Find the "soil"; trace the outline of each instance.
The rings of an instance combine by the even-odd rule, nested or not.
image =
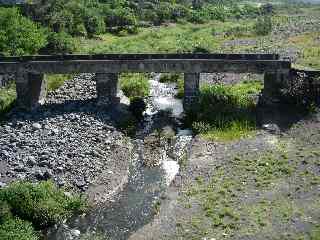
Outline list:
[[[274,134],[264,130],[258,130],[254,137],[227,143],[212,142],[196,137],[192,145],[187,165],[175,179],[166,195],[162,200],[159,213],[152,223],[148,224],[131,236],[129,240],[156,239],[299,239],[310,239],[310,233],[320,225],[320,144],[320,112],[293,123],[285,129]],[[293,168],[292,173],[282,175],[272,179],[270,185],[259,187],[251,183],[247,184],[244,189],[231,198],[225,200],[231,200],[230,209],[245,209],[255,209],[254,214],[248,214],[243,210],[238,210],[242,215],[239,220],[235,221],[234,229],[230,228],[224,228],[220,226],[212,227],[203,204],[204,200],[201,193],[191,194],[193,188],[200,189],[216,177],[220,177],[219,172],[223,168],[224,178],[234,178],[237,173],[234,160],[244,155],[247,160],[260,158],[269,153],[278,161],[284,152],[289,166]],[[257,216],[262,218],[263,223],[257,227],[253,224]],[[259,204],[263,205],[268,214],[260,213]],[[275,168],[273,175],[279,174]],[[239,181],[243,180],[243,176],[239,176]],[[219,211],[218,205],[213,210]],[[287,120],[290,116],[284,116]]]

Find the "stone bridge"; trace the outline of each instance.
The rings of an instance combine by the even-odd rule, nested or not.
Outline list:
[[[274,54],[106,54],[102,55],[65,55],[51,56],[47,55],[39,56],[7,57],[0,57],[0,74],[15,74],[17,94],[17,102],[20,107],[31,110],[35,108],[42,103],[46,95],[46,84],[44,78],[45,73],[55,74],[78,73],[95,73],[98,99],[98,104],[103,105],[115,104],[119,102],[117,95],[118,89],[118,75],[125,72],[142,73],[154,72],[157,73],[184,73],[184,87],[185,91],[184,102],[185,109],[189,107],[197,100],[199,89],[199,77],[200,73],[213,73],[220,72],[243,73],[254,73],[265,74],[264,87],[263,95],[266,99],[271,98],[276,95],[280,88],[288,83],[290,77],[291,63],[287,61],[279,60],[279,56]]]

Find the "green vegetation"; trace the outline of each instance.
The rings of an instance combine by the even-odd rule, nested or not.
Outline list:
[[[258,18],[258,19],[254,27],[255,31],[257,35],[264,36],[270,34],[272,30],[272,21],[271,17],[267,16],[268,17],[264,16],[266,17],[261,18],[263,17]]]
[[[0,240],[37,240],[40,238],[39,237],[32,226],[32,224],[26,221],[16,218],[11,218],[0,225]]]
[[[0,88],[0,120],[4,117],[6,113],[10,111],[14,105],[16,98],[16,87],[14,83],[9,83],[6,87],[2,88]],[[46,73],[45,78],[47,82],[47,86],[49,91],[53,91],[60,87],[67,80],[73,77],[73,74],[47,74]]]
[[[232,86],[226,85],[207,85],[202,87],[200,91],[200,98],[199,103],[190,110],[186,121],[193,126],[194,131],[209,139],[227,141],[249,136],[254,131],[256,126],[255,119],[255,104],[252,95],[260,92],[262,88],[261,82],[244,82]]]
[[[181,218],[177,225],[179,230],[178,236],[182,239],[208,239],[212,238],[221,239],[250,238],[254,239],[258,236],[262,238],[277,239],[319,239],[319,229],[315,226],[314,230],[305,229],[306,232],[299,232],[292,223],[293,219],[303,222],[311,215],[317,219],[319,212],[319,201],[314,186],[318,186],[320,180],[314,181],[317,169],[317,156],[312,153],[313,147],[302,148],[296,143],[292,146],[285,142],[280,142],[278,147],[255,152],[245,152],[237,154],[235,152],[221,163],[215,163],[212,175],[209,179],[198,177],[192,186],[188,186],[180,200],[187,209],[196,203],[201,208],[189,218]],[[309,194],[302,200],[300,199],[298,191]],[[285,189],[284,186],[292,186]]]
[[[0,119],[2,119],[7,112],[11,109],[14,104],[16,97],[15,83],[10,83],[4,88],[0,88]]]
[[[52,182],[48,181],[49,182],[41,182],[37,184],[34,184],[26,182],[16,182],[11,184],[7,187],[0,190],[0,235],[0,239],[11,239],[15,240],[20,239],[24,239],[29,240],[38,239],[38,235],[33,229],[41,230],[60,222],[75,213],[83,211],[85,208],[85,201],[79,196],[67,196],[63,191],[58,189]]]
[[[53,32],[48,35],[48,43],[44,50],[46,53],[54,54],[61,53],[73,53],[77,48],[75,40],[68,34],[64,32],[61,32],[57,33]]]
[[[46,38],[45,31],[36,24],[29,19],[22,16],[16,8],[8,9],[4,8],[0,8],[0,24],[1,28],[0,33],[0,54],[7,55],[19,55],[36,54],[40,49],[46,45]]]
[[[71,79],[75,76],[72,74],[47,74],[45,75],[45,79],[47,82],[47,87],[49,91],[53,91],[57,89],[61,86],[62,86],[65,81],[69,79]]]
[[[301,68],[307,67],[315,69],[320,69],[320,49],[319,40],[320,32],[314,32],[312,33],[308,33],[304,34],[294,37],[289,38],[288,43],[289,46],[295,46],[299,48],[301,52],[302,57],[300,58],[299,59],[297,63],[298,67],[303,67]]]
[[[176,74],[162,73],[160,77],[159,82],[164,83],[177,83],[183,79],[183,74]]]
[[[120,82],[121,88],[126,96],[131,99],[139,97],[140,98],[148,96],[150,88],[148,76],[147,74],[122,74],[120,78]]]

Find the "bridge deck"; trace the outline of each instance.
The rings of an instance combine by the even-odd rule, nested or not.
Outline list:
[[[10,57],[0,57],[0,62],[15,62],[38,61],[53,61],[76,60],[131,60],[164,59],[162,60],[169,59],[210,59],[233,60],[279,60],[279,54],[194,54],[190,53],[180,54],[175,54],[105,54],[85,55],[83,54],[79,55],[75,54],[59,55],[36,55],[32,56]]]
[[[255,73],[272,72],[287,72],[291,67],[291,63],[287,61],[278,60],[278,56],[270,54],[164,54],[119,54],[109,55],[64,55],[58,60],[59,56],[33,56],[0,58],[0,73],[32,72],[33,73],[79,73],[83,72],[90,73],[110,73],[133,72],[165,72],[188,73],[232,72],[239,73],[251,72]]]

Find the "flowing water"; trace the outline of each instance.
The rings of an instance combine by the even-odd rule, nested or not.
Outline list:
[[[49,240],[53,240],[79,239],[84,236],[91,240],[93,236],[99,236],[99,239],[115,239],[119,240],[126,239],[134,232],[152,220],[156,212],[155,205],[164,193],[176,175],[179,171],[179,159],[183,157],[192,139],[192,132],[186,129],[180,129],[180,120],[183,113],[183,108],[182,101],[174,97],[176,93],[175,84],[160,83],[159,80],[160,75],[156,73],[150,81],[151,89],[150,97],[146,98],[147,107],[143,121],[140,126],[134,141],[136,156],[131,162],[128,185],[115,197],[112,202],[101,205],[92,210],[84,216],[77,217],[64,224],[48,237]],[[146,167],[144,163],[144,140],[154,129],[156,125],[163,121],[167,124],[176,129],[176,135],[173,142],[161,150],[161,154],[158,166],[152,167]],[[164,115],[159,113],[169,110],[170,114]]]

